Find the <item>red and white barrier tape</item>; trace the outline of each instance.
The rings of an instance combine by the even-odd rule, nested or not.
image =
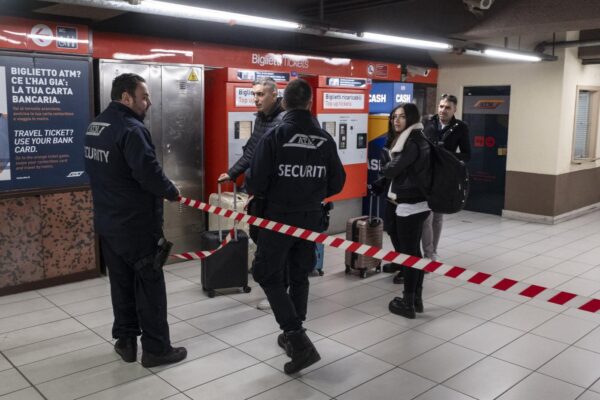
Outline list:
[[[257,226],[261,228],[296,237],[370,257],[446,276],[452,278],[535,299],[593,313],[600,311],[600,299],[591,298],[567,292],[530,284],[507,278],[497,277],[487,273],[472,271],[463,268],[383,249],[376,247],[335,237],[301,228],[291,226],[204,203],[196,200],[180,197],[179,203],[204,211]],[[181,255],[181,259],[203,258],[201,256],[188,258]],[[191,254],[206,253],[212,254],[212,252],[184,253],[187,255]]]
[[[200,259],[206,258],[216,252],[222,248],[228,243],[230,242],[234,235],[234,229],[231,229],[217,248],[208,251],[204,251],[190,252],[172,255],[170,256],[177,258],[189,260]]]

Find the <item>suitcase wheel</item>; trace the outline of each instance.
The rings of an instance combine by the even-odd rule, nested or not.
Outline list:
[[[245,293],[250,293],[251,291],[251,287],[247,286],[243,287],[244,294]]]
[[[210,298],[214,298],[216,293],[215,292],[214,290],[208,290],[208,297]]]
[[[365,269],[363,270],[361,270],[360,273],[360,277],[364,279],[365,278],[367,277],[367,270]]]
[[[324,275],[324,271],[322,270],[318,270],[318,272],[319,276],[323,276]]]
[[[346,264],[345,270],[345,274],[350,274],[351,272],[351,267],[347,265]]]

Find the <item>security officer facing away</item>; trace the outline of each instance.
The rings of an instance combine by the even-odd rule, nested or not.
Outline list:
[[[471,151],[468,125],[454,116],[457,106],[457,99],[455,95],[443,94],[438,105],[438,113],[428,120],[425,124],[424,133],[430,140],[456,155],[458,158],[466,163],[471,159]],[[437,250],[443,223],[443,214],[432,212],[423,224],[422,242],[424,257],[434,260],[438,259]]]
[[[111,103],[88,128],[85,139],[85,168],[90,178],[94,208],[94,224],[96,232],[99,236],[103,257],[109,271],[114,318],[112,336],[117,339],[114,350],[127,362],[135,362],[137,353],[137,337],[140,333],[143,351],[141,363],[146,368],[183,360],[188,354],[184,347],[171,347],[167,314],[167,304],[165,282],[162,268],[154,268],[154,262],[159,250],[158,242],[163,236],[163,199],[176,201],[180,192],[165,175],[157,160],[150,133],[142,122],[151,104],[150,95],[144,79],[138,75],[126,73],[115,78],[112,84]]]
[[[322,230],[322,201],[326,198],[340,192],[345,182],[345,173],[337,152],[335,143],[330,135],[315,124],[310,112],[312,101],[312,91],[307,82],[301,79],[297,79],[288,84],[284,92],[283,105],[287,112],[281,124],[265,134],[257,146],[249,171],[248,184],[253,193],[266,199],[265,218],[293,226],[318,231]],[[253,275],[266,294],[276,319],[284,333],[278,336],[278,343],[292,359],[284,365],[284,371],[289,375],[320,361],[320,356],[301,326],[306,317],[309,286],[308,277],[315,264],[315,243],[267,230],[260,230]],[[288,293],[285,288],[284,270],[287,263],[289,270],[290,287]]]

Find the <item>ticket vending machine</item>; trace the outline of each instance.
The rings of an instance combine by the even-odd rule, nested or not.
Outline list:
[[[322,126],[335,140],[340,158],[344,166],[346,174],[346,182],[342,192],[328,199],[335,202],[335,206],[330,224],[329,232],[340,232],[345,230],[345,223],[348,218],[357,216],[362,214],[362,198],[367,194],[367,190],[368,102],[368,97],[370,86],[368,79],[325,76],[304,78],[313,86],[313,112]]]
[[[277,83],[279,96],[283,96],[283,91],[292,76],[289,72],[280,72],[227,68],[206,71],[205,77],[206,83],[206,137],[205,159],[206,183],[205,200],[208,199],[209,194],[217,192],[217,179],[220,174],[227,171],[242,156],[243,148],[253,131],[256,109],[252,92],[252,82],[261,78],[272,77]]]

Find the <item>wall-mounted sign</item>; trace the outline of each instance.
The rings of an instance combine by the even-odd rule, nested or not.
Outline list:
[[[361,110],[364,108],[365,94],[361,93],[343,93],[327,92],[323,92],[323,109],[342,109],[353,110],[351,109]]]
[[[87,183],[87,178],[84,173],[84,164],[83,141],[86,128],[90,120],[90,92],[89,61],[72,59],[44,57],[0,56],[0,120],[5,120],[0,125],[0,165],[0,191],[80,186]]]

